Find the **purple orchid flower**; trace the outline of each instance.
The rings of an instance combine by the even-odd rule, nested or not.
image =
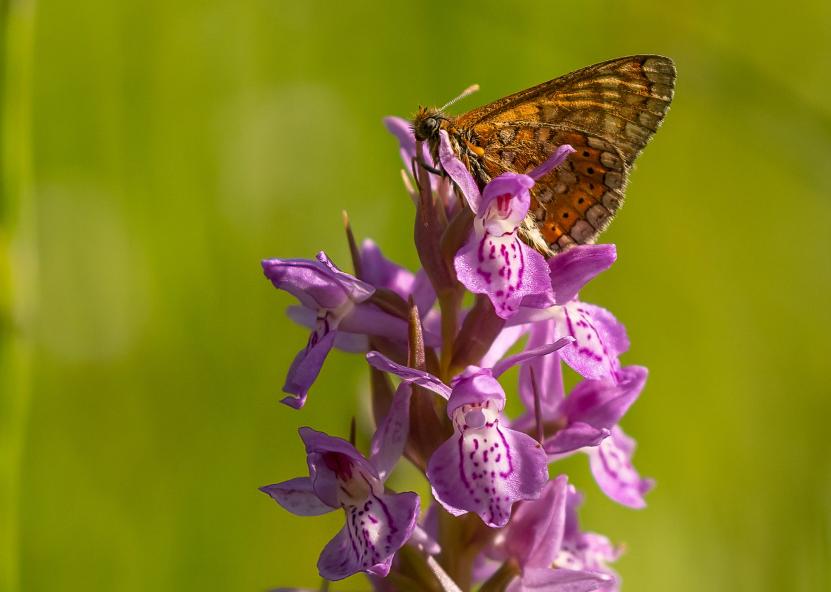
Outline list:
[[[624,434],[617,424],[639,396],[646,382],[647,369],[639,366],[627,366],[618,371],[618,380],[605,379],[583,380],[565,398],[559,359],[556,353],[544,359],[537,359],[520,369],[520,397],[527,410],[523,416],[511,424],[513,428],[530,430],[534,424],[534,392],[531,375],[533,368],[539,393],[541,418],[544,425],[556,427],[556,433],[543,441],[544,450],[553,458],[560,458],[580,449],[589,455],[591,470],[601,490],[614,501],[632,508],[645,507],[644,495],[654,486],[653,480],[641,478],[630,462],[635,443]],[[533,348],[539,340],[550,339],[551,334],[532,334],[527,347]]]
[[[584,498],[573,486],[569,484],[566,497],[565,518],[561,547],[555,558],[555,565],[561,568],[588,571],[595,574],[606,576],[607,582],[600,589],[606,592],[619,592],[619,575],[606,565],[617,560],[621,554],[621,550],[613,545],[608,538],[600,534],[583,532],[579,529],[578,509]]]
[[[376,335],[406,342],[407,326],[404,320],[384,312],[367,302],[374,292],[374,287],[338,269],[321,251],[316,261],[297,259],[270,259],[262,262],[265,275],[279,289],[287,291],[297,298],[305,309],[315,314],[315,325],[305,348],[298,353],[289,369],[283,390],[290,395],[282,399],[283,403],[297,409],[305,404],[307,393],[320,371],[324,361],[335,342],[336,336],[341,332],[363,335]],[[303,321],[303,316],[295,313],[291,315]]]
[[[448,400],[446,413],[453,423],[454,435],[437,449],[429,459],[426,473],[435,497],[447,511],[456,516],[470,512],[477,513],[489,527],[502,527],[508,522],[514,501],[537,498],[548,477],[547,458],[539,443],[528,435],[506,427],[501,422],[506,395],[496,378],[509,367],[557,350],[572,342],[569,337],[554,343],[507,358],[490,369],[471,366],[453,380],[452,388],[429,373],[398,365],[377,352],[370,352],[366,358],[375,368],[398,375],[404,384],[413,383],[433,391]]]
[[[566,476],[562,475],[547,483],[539,498],[521,505],[502,534],[486,552],[482,562],[489,566],[491,571],[501,562],[512,559],[519,567],[520,572],[505,589],[509,592],[590,592],[596,590],[608,590],[616,584],[613,575],[605,571],[592,569],[576,561],[561,565],[560,558],[571,549],[571,539],[567,539],[566,534],[573,534],[569,530],[567,505],[569,490]]]
[[[309,477],[301,477],[259,488],[293,514],[306,516],[321,515],[342,507],[347,523],[324,548],[318,560],[318,572],[326,580],[339,580],[360,572],[381,576],[388,574],[395,553],[409,540],[415,529],[419,510],[419,496],[413,492],[391,493],[385,491],[384,482],[397,458],[391,457],[366,459],[347,441],[319,432],[305,426],[298,431],[306,446]],[[393,440],[396,435],[390,441],[392,446],[399,449],[404,447]]]
[[[624,433],[620,426],[613,426],[610,437],[602,441],[597,447],[585,449],[589,456],[591,472],[602,491],[610,498],[620,504],[632,508],[639,509],[647,506],[643,496],[655,487],[655,480],[647,478],[642,478],[632,464],[632,459],[635,448],[635,441]]]
[[[537,302],[550,303],[553,299],[548,267],[543,256],[520,240],[518,230],[530,207],[530,190],[538,179],[563,162],[574,149],[569,145],[560,146],[544,164],[527,174],[504,173],[489,182],[481,195],[471,174],[453,153],[447,133],[441,131],[440,158],[444,169],[460,188],[475,215],[473,233],[467,244],[455,255],[454,264],[459,281],[471,292],[488,295],[498,316],[506,319],[515,315],[524,299],[531,305]]]
[[[586,378],[616,378],[620,367],[617,357],[628,350],[629,342],[625,329],[610,312],[600,307],[580,301],[577,296],[578,291],[595,276],[611,266],[617,257],[614,245],[580,245],[553,256],[548,262],[554,298],[553,305],[543,309],[545,301],[534,296],[525,298],[520,313],[510,320],[511,324],[530,323],[532,336],[536,334],[551,337],[571,336],[575,338],[575,347],[562,352],[562,358],[571,368]]]

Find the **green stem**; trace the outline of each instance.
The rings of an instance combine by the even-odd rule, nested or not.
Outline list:
[[[512,559],[508,559],[481,587],[479,592],[504,592],[510,583],[520,572],[519,565]]]

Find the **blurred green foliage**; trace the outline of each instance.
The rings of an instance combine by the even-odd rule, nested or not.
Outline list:
[[[297,518],[281,510],[255,487],[300,475],[306,468],[296,427],[303,424],[343,435],[357,407],[364,434],[367,372],[360,358],[334,353],[300,413],[278,404],[280,386],[292,357],[307,335],[283,316],[290,298],[273,290],[258,269],[261,257],[309,257],[321,248],[347,266],[340,211],[348,209],[358,236],[372,236],[389,256],[414,268],[418,260],[411,245],[412,207],[400,183],[397,146],[379,122],[383,114],[410,114],[419,103],[441,104],[474,81],[484,89],[458,107],[459,111],[592,63],[631,53],[661,53],[675,58],[679,73],[676,99],[664,127],[638,162],[625,207],[603,240],[618,243],[620,261],[584,292],[585,299],[608,306],[629,328],[633,347],[624,360],[651,368],[647,390],[623,423],[639,443],[636,465],[659,482],[644,512],[619,508],[599,494],[580,456],[561,465],[587,493],[583,523],[628,546],[619,566],[628,592],[831,590],[831,452],[826,424],[831,411],[828,371],[831,279],[831,41],[831,4],[818,0],[749,3],[683,0],[669,5],[651,2],[356,2],[56,0],[5,1],[4,10],[4,237],[17,245],[3,286],[4,320],[25,309],[27,321],[4,335],[3,439],[0,586],[28,591],[262,590],[279,585],[316,585],[315,560],[342,517]],[[397,485],[428,493],[413,471],[397,475]],[[365,580],[354,578],[333,590],[366,589]],[[31,379],[10,380],[25,367]]]

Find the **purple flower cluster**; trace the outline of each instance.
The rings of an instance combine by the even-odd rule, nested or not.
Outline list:
[[[644,387],[648,371],[641,366],[623,366],[619,358],[629,347],[626,331],[609,311],[578,299],[580,288],[616,261],[614,245],[579,245],[547,259],[520,239],[519,229],[529,210],[534,182],[567,160],[573,148],[561,145],[544,164],[526,174],[502,174],[481,188],[452,150],[444,131],[435,163],[404,120],[387,118],[387,128],[398,137],[407,171],[404,182],[415,204],[415,244],[423,269],[414,274],[386,259],[371,240],[357,246],[347,225],[354,275],[342,271],[321,251],[314,260],[274,259],[263,261],[264,273],[276,288],[290,292],[301,304],[288,310],[291,317],[312,332],[289,368],[282,402],[296,409],[302,408],[331,348],[363,353],[373,372],[371,395],[376,427],[367,456],[356,450],[355,443],[302,426],[299,431],[306,449],[308,475],[260,488],[287,510],[306,517],[343,509],[345,524],[321,552],[317,568],[324,580],[338,580],[364,571],[376,589],[468,590],[480,582],[483,590],[574,592],[619,590],[619,576],[608,566],[621,552],[602,535],[581,531],[576,514],[582,498],[564,475],[551,477],[548,466],[569,454],[584,452],[598,487],[616,503],[640,509],[653,481],[641,477],[632,465],[634,442],[618,424]],[[391,491],[384,483],[404,457],[423,471],[435,502],[424,508],[417,493]],[[524,410],[511,418],[505,413],[507,397],[502,376],[511,366],[519,366],[518,399]],[[563,363],[582,378],[567,395],[563,381]],[[472,293],[472,305],[463,306],[465,292]]]

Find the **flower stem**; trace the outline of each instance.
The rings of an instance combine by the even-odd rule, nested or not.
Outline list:
[[[519,566],[512,558],[503,563],[497,571],[485,582],[479,590],[479,592],[504,592],[510,583],[520,572]]]

